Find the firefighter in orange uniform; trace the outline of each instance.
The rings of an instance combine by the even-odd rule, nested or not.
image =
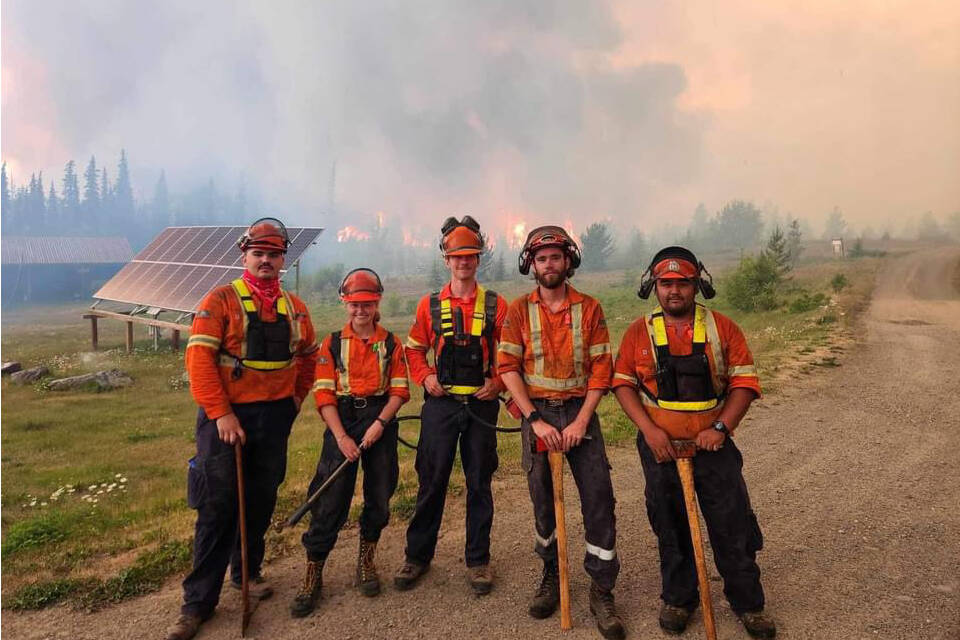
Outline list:
[[[656,254],[644,275],[639,294],[644,300],[654,290],[660,306],[633,323],[626,331],[617,356],[613,386],[624,411],[638,427],[637,445],[646,481],[647,512],[659,545],[662,585],[659,625],[666,633],[681,634],[699,600],[694,554],[672,439],[694,439],[699,450],[693,465],[696,491],[706,524],[716,565],[724,581],[724,592],[733,610],[753,638],[773,638],[777,632],[774,622],[763,612],[764,596],[755,554],[762,548],[762,535],[751,505],[742,473],[742,456],[730,436],[760,391],[756,368],[741,329],[730,319],[695,302],[698,289],[708,300],[715,295],[711,277],[693,253],[683,247],[667,247]]]
[[[239,546],[237,483],[233,444],[243,444],[248,552],[253,597],[265,598],[273,593],[260,574],[264,551],[264,537],[275,506],[277,491],[285,476],[288,436],[302,402],[313,385],[317,344],[307,308],[299,298],[281,288],[279,278],[289,240],[284,224],[273,218],[262,218],[251,225],[238,242],[245,270],[241,278],[211,291],[198,307],[185,353],[192,395],[200,407],[196,429],[197,454],[190,462],[188,477],[188,504],[197,510],[193,569],[183,582],[184,598],[180,617],[168,633],[167,640],[187,640],[195,635],[200,625],[214,613],[228,564],[231,568],[231,585],[240,589],[241,559]]]
[[[374,270],[362,268],[347,273],[339,288],[340,297],[346,307],[348,322],[342,329],[326,337],[320,346],[314,390],[317,407],[327,426],[317,470],[308,490],[308,496],[318,489],[345,460],[362,461],[364,505],[360,517],[360,537],[356,576],[357,587],[365,596],[376,596],[381,590],[374,560],[376,546],[389,518],[389,501],[396,488],[399,475],[397,446],[398,432],[397,411],[409,398],[407,371],[402,345],[394,335],[379,324],[379,303],[384,288]],[[311,508],[311,525],[301,539],[307,553],[307,568],[303,585],[290,606],[291,615],[301,618],[313,611],[321,594],[323,566],[348,516],[357,476],[357,464],[351,464]]]
[[[416,507],[407,532],[406,559],[393,581],[400,590],[411,589],[428,569],[434,555],[450,477],[458,445],[466,484],[466,526],[465,561],[469,585],[478,596],[491,592],[494,577],[490,564],[490,533],[493,517],[492,475],[498,466],[496,424],[499,411],[498,395],[504,389],[496,370],[496,347],[507,306],[502,297],[478,284],[476,275],[485,242],[478,223],[468,215],[459,220],[449,217],[442,226],[440,247],[452,279],[441,290],[421,298],[407,342],[406,354],[412,379],[425,388],[421,419],[421,431],[416,460],[419,483]],[[435,365],[428,364],[427,353],[433,348]]]
[[[539,439],[549,451],[564,451],[579,491],[586,536],[585,570],[593,578],[588,600],[601,634],[607,639],[625,638],[624,626],[616,613],[612,591],[621,566],[615,548],[616,538],[613,489],[596,407],[611,385],[612,361],[608,332],[600,303],[576,290],[567,282],[581,262],[579,247],[560,226],[545,226],[530,231],[520,256],[520,272],[525,275],[532,269],[539,287],[511,303],[503,329],[498,355],[501,376],[524,416],[522,423],[522,459],[533,504],[536,532],[535,550],[544,562],[541,584],[528,610],[531,617],[546,618],[556,610],[559,600],[556,529],[551,475],[546,453],[536,445]]]

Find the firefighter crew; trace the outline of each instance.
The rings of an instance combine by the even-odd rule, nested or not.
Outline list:
[[[266,598],[273,592],[260,573],[264,554],[264,536],[274,510],[278,488],[285,476],[288,435],[302,403],[313,385],[317,345],[308,310],[299,298],[281,288],[279,279],[289,241],[285,226],[273,217],[254,221],[238,241],[245,272],[232,283],[213,289],[200,304],[194,318],[185,356],[191,392],[199,407],[196,429],[196,456],[190,461],[188,473],[188,504],[197,510],[194,544],[193,569],[183,582],[184,595],[180,618],[168,631],[167,640],[187,640],[195,635],[200,625],[214,613],[228,565],[231,569],[231,585],[240,589],[242,567],[238,530],[238,500],[234,444],[243,444],[249,574],[251,578],[251,597]]]
[[[355,582],[363,595],[374,596],[380,592],[380,582],[374,562],[376,546],[389,519],[389,501],[396,488],[399,475],[397,448],[399,423],[394,419],[398,410],[409,398],[406,364],[402,345],[394,335],[379,324],[379,303],[383,290],[379,277],[372,269],[360,268],[347,273],[339,288],[339,294],[346,307],[348,321],[343,329],[325,337],[320,346],[313,389],[318,409],[327,426],[321,455],[307,495],[313,494],[345,460],[360,461],[363,467],[363,507],[360,517],[360,538]],[[309,530],[301,537],[308,557],[304,584],[289,607],[295,618],[312,613],[321,594],[323,565],[347,519],[356,483],[357,465],[352,463],[312,506]]]
[[[408,526],[405,561],[393,580],[399,590],[411,589],[428,570],[435,553],[449,480],[458,445],[466,486],[466,526],[465,559],[468,583],[478,596],[491,592],[494,577],[490,564],[490,533],[494,512],[491,478],[498,465],[496,426],[499,410],[498,396],[504,388],[496,372],[496,348],[507,306],[502,297],[478,284],[476,274],[486,241],[477,222],[468,215],[459,220],[449,217],[442,226],[440,248],[452,278],[441,290],[423,297],[418,304],[415,320],[405,346],[412,379],[425,389],[416,462],[419,484],[415,512]],[[427,353],[434,350],[434,365],[428,364]]]
[[[694,552],[671,439],[694,439],[699,450],[693,465],[696,490],[726,597],[751,637],[774,638],[776,625],[764,612],[764,596],[755,554],[762,548],[762,535],[751,505],[742,472],[742,457],[731,436],[755,398],[761,393],[753,358],[740,328],[730,319],[695,302],[698,289],[708,300],[715,295],[711,277],[693,253],[683,247],[667,247],[656,254],[641,281],[640,298],[647,298],[654,289],[659,306],[633,323],[626,331],[617,356],[613,386],[620,405],[638,428],[637,446],[646,482],[645,495],[649,520],[658,540],[662,586],[659,625],[670,634],[682,633],[699,601]]]
[[[567,282],[581,262],[579,247],[561,227],[545,226],[530,231],[520,255],[520,272],[525,275],[532,269],[538,288],[512,302],[503,329],[498,355],[499,372],[522,413],[522,463],[526,474],[535,517],[535,549],[544,564],[540,586],[528,609],[530,616],[546,619],[556,610],[559,600],[556,529],[551,475],[546,453],[537,449],[537,439],[550,451],[564,451],[579,490],[586,537],[585,569],[592,579],[589,595],[590,607],[602,635],[607,638],[623,638],[626,632],[615,610],[613,591],[620,566],[615,546],[616,539],[613,489],[596,407],[609,388],[612,366],[609,336],[600,304],[593,298],[577,291]]]

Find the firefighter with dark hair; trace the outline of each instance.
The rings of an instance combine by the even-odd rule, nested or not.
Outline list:
[[[613,489],[596,407],[610,386],[612,362],[608,331],[599,301],[574,289],[568,281],[580,263],[580,249],[565,230],[556,226],[544,226],[530,231],[520,255],[520,272],[525,275],[532,270],[538,286],[534,291],[511,302],[499,347],[498,361],[502,378],[522,413],[522,459],[535,515],[535,550],[544,562],[541,583],[527,611],[534,618],[546,618],[553,614],[560,602],[556,520],[551,473],[546,451],[564,451],[579,492],[586,537],[585,569],[592,579],[588,601],[602,635],[609,639],[625,638],[625,629],[615,609],[613,592],[620,566],[615,546],[616,536]]]
[[[490,562],[490,533],[494,511],[491,478],[498,466],[496,424],[499,412],[498,398],[503,386],[496,369],[496,347],[507,306],[502,297],[478,284],[476,274],[486,241],[477,222],[468,215],[459,220],[449,217],[442,226],[440,248],[452,278],[441,290],[423,297],[418,304],[415,320],[406,342],[406,355],[412,379],[423,387],[425,400],[421,411],[421,430],[416,459],[419,487],[415,511],[408,528],[405,561],[393,580],[399,590],[411,589],[428,570],[435,553],[451,473],[458,446],[466,483],[466,526],[465,559],[468,581],[475,594],[484,595],[491,591],[494,577]],[[426,356],[432,349],[435,363],[430,364]]]
[[[380,279],[373,270],[362,268],[347,273],[338,289],[346,309],[348,321],[343,329],[327,336],[320,345],[313,390],[318,410],[327,426],[320,459],[307,495],[312,495],[345,460],[360,461],[363,467],[363,506],[359,521],[359,548],[356,571],[356,585],[364,596],[378,595],[381,587],[374,560],[377,543],[389,520],[389,501],[396,488],[399,475],[397,447],[398,433],[397,410],[410,398],[403,348],[394,335],[379,324],[379,304],[383,291]],[[292,617],[302,617],[312,613],[321,594],[323,566],[348,516],[356,482],[358,465],[352,463],[312,506],[310,527],[301,539],[307,554],[306,574],[301,588],[290,605]]]
[[[637,445],[646,482],[645,494],[649,520],[658,540],[662,585],[659,623],[664,632],[682,634],[700,598],[691,535],[672,440],[694,440],[698,450],[693,466],[694,484],[706,524],[717,569],[724,580],[724,594],[751,637],[772,638],[777,634],[774,621],[764,613],[764,596],[755,554],[762,548],[763,540],[742,473],[742,457],[731,436],[760,390],[756,368],[741,329],[729,318],[694,301],[698,290],[707,300],[715,296],[711,275],[691,251],[681,247],[667,247],[656,254],[642,279],[639,294],[644,300],[654,291],[659,305],[649,314],[642,316],[626,330],[617,356],[613,384],[618,401],[638,428]]]
[[[262,599],[273,593],[260,572],[264,554],[264,538],[275,506],[278,488],[285,476],[288,435],[302,403],[313,383],[317,348],[314,331],[306,306],[298,297],[281,288],[279,279],[289,241],[285,225],[273,218],[263,218],[253,223],[238,241],[245,269],[241,277],[210,292],[201,303],[194,317],[185,357],[191,392],[199,407],[196,429],[197,454],[190,462],[188,473],[188,504],[197,510],[192,571],[183,582],[183,603],[179,619],[168,631],[167,640],[188,640],[215,611],[228,564],[231,569],[231,585],[240,590],[242,566],[238,524],[239,512],[235,451],[235,443],[243,444],[246,524],[249,542],[247,559],[252,583],[250,596]]]

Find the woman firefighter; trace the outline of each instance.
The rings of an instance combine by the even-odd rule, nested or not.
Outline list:
[[[307,495],[314,492],[344,460],[360,461],[363,467],[363,507],[360,519],[360,537],[356,576],[357,585],[363,595],[372,596],[379,594],[380,583],[374,562],[375,549],[382,530],[389,521],[389,501],[397,486],[399,472],[397,451],[398,433],[397,411],[409,398],[407,371],[402,346],[393,333],[380,326],[378,309],[383,290],[380,279],[372,269],[361,268],[349,272],[340,284],[339,294],[346,307],[348,321],[344,328],[326,337],[320,347],[313,390],[318,409],[327,426],[320,459]],[[355,487],[358,465],[352,463],[312,507],[310,529],[301,537],[308,558],[304,584],[289,607],[294,618],[312,613],[320,596],[324,563],[347,519]]]

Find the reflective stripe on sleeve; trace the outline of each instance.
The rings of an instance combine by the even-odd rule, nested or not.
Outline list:
[[[335,391],[335,381],[331,379],[316,379],[312,388],[314,392],[322,390]]]
[[[405,378],[390,378],[390,387],[399,388],[408,388],[409,384],[408,379],[404,377]]]
[[[600,356],[611,353],[611,347],[609,343],[603,343],[594,345],[589,348],[589,353],[590,357],[595,357]]]
[[[741,365],[737,366],[733,366],[729,367],[727,373],[728,377],[740,376],[745,377],[757,377],[757,371],[755,365]]]
[[[499,343],[498,351],[517,357],[522,357],[523,353],[523,347],[517,344],[503,341]]]
[[[221,340],[213,336],[202,334],[194,334],[188,339],[187,348],[194,346],[200,346],[218,350],[221,344]]]
[[[417,349],[426,349],[428,345],[425,345],[419,342],[409,335],[406,342],[406,347]]]
[[[614,379],[618,379],[626,381],[636,385],[638,384],[638,377],[628,374],[620,373],[614,373]]]

